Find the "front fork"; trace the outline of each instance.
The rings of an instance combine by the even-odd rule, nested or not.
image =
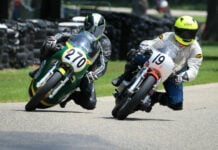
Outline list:
[[[137,89],[138,87],[143,81],[148,70],[148,68],[143,68],[145,69],[140,70],[140,72],[138,72],[136,76],[133,77],[137,79],[135,79],[129,82],[130,81],[123,80],[121,84],[119,85],[118,89],[115,89],[115,92],[113,94],[116,99],[117,97],[117,96],[121,94],[126,88],[128,92],[127,91],[128,95],[132,95]],[[134,83],[131,83],[132,82]]]
[[[57,61],[53,66],[44,76],[41,80],[37,82],[36,87],[38,88],[43,86],[47,81],[54,73],[54,71],[57,67],[58,63]]]
[[[157,80],[156,84],[154,84],[152,88],[149,92],[145,97],[145,98],[141,100],[141,101],[143,105],[143,106],[148,107],[151,105],[151,97],[150,99],[151,95],[153,95],[155,91],[155,90],[159,85],[161,82],[161,78],[156,78]]]
[[[53,67],[49,70],[41,80],[37,82],[36,87],[38,88],[43,86],[47,81],[55,72],[56,69],[63,75],[67,74],[66,73],[65,69],[61,68],[63,67],[58,68],[57,66],[59,65],[59,62],[56,62]],[[53,89],[49,95],[49,98],[53,98],[58,92],[66,83],[68,81],[69,81],[73,73],[71,72],[68,74],[67,75],[64,80],[63,80]]]
[[[142,83],[145,78],[145,74],[147,73],[148,69],[149,68],[144,68],[137,76],[135,82],[128,88],[128,92],[131,94],[133,94],[138,86]]]
[[[58,83],[58,87],[57,85],[52,91],[49,96],[49,98],[53,98],[58,92],[66,83],[67,82],[69,81],[73,73],[71,71],[69,74],[68,73],[66,77],[63,81],[62,79],[59,85]]]

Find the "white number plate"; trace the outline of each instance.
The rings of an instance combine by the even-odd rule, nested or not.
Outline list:
[[[66,63],[71,64],[72,68],[73,67],[75,72],[78,72],[82,70],[86,65],[87,58],[86,55],[81,49],[77,48],[71,48],[73,49],[66,50],[63,55],[62,57],[62,61]]]

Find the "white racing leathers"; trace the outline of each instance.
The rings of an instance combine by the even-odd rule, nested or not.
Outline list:
[[[194,41],[191,45],[187,46],[180,45],[175,39],[174,36],[174,32],[167,32],[162,34],[161,35],[153,40],[147,40],[143,41],[140,43],[140,47],[152,46],[153,47],[158,50],[162,49],[165,47],[164,43],[166,42],[163,42],[164,40],[169,41],[175,44],[175,46],[179,47],[179,49],[177,50],[175,58],[173,60],[175,64],[176,68],[175,67],[175,72],[178,72],[186,66],[189,68],[185,71],[178,74],[182,76],[185,75],[185,80],[183,81],[190,81],[195,79],[198,73],[200,65],[201,65],[203,59],[202,50],[198,42],[196,41]]]

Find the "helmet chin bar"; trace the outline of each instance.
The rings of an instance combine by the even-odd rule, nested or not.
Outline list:
[[[191,42],[192,39],[183,39],[184,42]]]
[[[195,38],[193,39],[186,40],[180,37],[179,35],[175,34],[174,37],[177,42],[181,45],[185,46],[189,46],[191,44],[195,41]]]

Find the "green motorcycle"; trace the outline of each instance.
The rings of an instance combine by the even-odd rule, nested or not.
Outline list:
[[[25,107],[25,111],[33,111],[37,108],[48,108],[60,103],[68,98],[68,96],[74,92],[79,86],[81,79],[85,76],[88,71],[88,68],[93,64],[100,52],[97,50],[92,49],[92,45],[95,40],[96,42],[96,37],[88,32],[84,31],[75,36],[69,39],[65,44],[65,46],[50,57],[42,62],[37,72],[34,76],[30,84],[29,89],[30,100],[28,102]]]

